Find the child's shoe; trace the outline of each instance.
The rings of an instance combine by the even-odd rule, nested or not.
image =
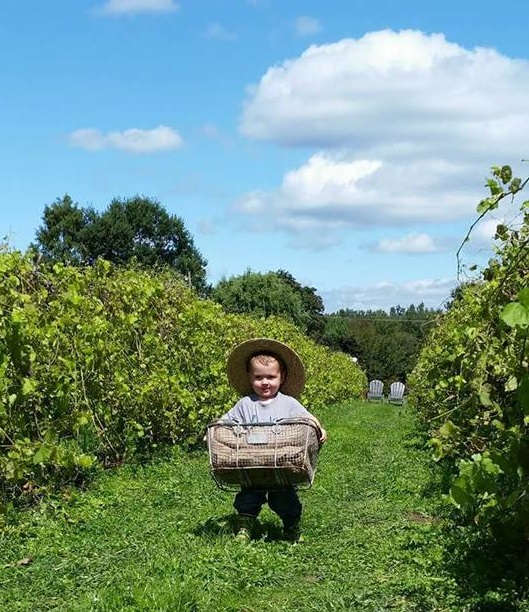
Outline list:
[[[287,541],[295,543],[299,542],[301,539],[301,535],[300,522],[299,520],[289,525],[284,525],[283,530],[283,538]]]
[[[256,520],[253,516],[240,515],[238,518],[238,527],[237,532],[235,536],[235,541],[246,542],[250,542],[252,537],[253,532],[255,527]]]

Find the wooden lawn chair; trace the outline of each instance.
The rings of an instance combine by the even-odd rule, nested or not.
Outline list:
[[[392,404],[401,405],[404,403],[404,395],[405,387],[404,383],[400,382],[393,382],[390,386],[390,390],[388,396],[388,402]]]
[[[383,382],[377,379],[375,379],[371,381],[370,380],[367,396],[368,401],[383,401],[384,397],[383,393],[384,389],[384,385]]]

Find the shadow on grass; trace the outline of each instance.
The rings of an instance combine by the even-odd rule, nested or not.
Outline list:
[[[435,537],[443,539],[444,557],[443,568],[456,582],[461,600],[465,602],[465,612],[527,612],[529,608],[529,542],[523,535],[524,526],[520,524],[510,524],[504,519],[503,523],[494,525],[490,531],[479,530],[473,525],[458,527],[462,518],[453,516],[454,508],[442,502],[435,509],[436,518],[424,517],[419,513],[410,513],[409,520],[413,522],[435,522],[440,530]],[[453,466],[448,461],[438,463],[432,466],[430,477],[422,488],[420,498],[434,501],[449,491],[454,474]],[[420,450],[427,448],[427,436],[414,432],[405,438],[404,445],[409,448]]]
[[[231,513],[226,515],[209,517],[206,521],[199,523],[193,531],[194,535],[200,536],[211,537],[230,535],[235,535],[237,528],[237,515]]]
[[[232,536],[236,534],[238,526],[238,517],[234,512],[226,515],[210,517],[205,521],[197,525],[193,531],[194,535],[205,537],[215,537]],[[270,541],[279,541],[283,539],[282,530],[278,524],[271,520],[266,519],[262,521],[258,520],[256,526],[255,532],[252,539]]]
[[[468,602],[468,612],[520,612],[528,609],[529,585],[529,551],[526,541],[506,526],[507,532],[499,533],[495,536],[478,532],[469,528],[459,529],[446,534],[447,540],[447,569],[457,582],[461,597]]]

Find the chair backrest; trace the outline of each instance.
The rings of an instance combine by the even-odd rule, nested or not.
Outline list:
[[[382,396],[383,394],[383,390],[384,386],[383,382],[377,379],[375,379],[369,382],[369,395],[372,396]]]
[[[399,399],[403,397],[405,389],[405,387],[404,383],[400,382],[396,381],[398,382],[393,382],[390,386],[390,397],[393,398],[397,398]]]

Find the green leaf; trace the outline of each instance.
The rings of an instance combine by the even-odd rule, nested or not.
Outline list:
[[[528,311],[529,309],[529,288],[528,288],[521,290],[518,295],[518,300]]]
[[[428,444],[432,449],[432,456],[434,461],[439,461],[444,455],[444,451],[442,443],[438,438],[433,438],[429,440]]]
[[[503,224],[499,224],[496,229],[495,238],[496,239],[506,240],[508,237],[508,228],[507,226]]]
[[[518,380],[516,376],[513,375],[512,374],[504,385],[505,391],[513,391],[517,389],[518,387]]]
[[[513,506],[523,494],[519,489],[516,489],[513,491],[507,496],[502,500],[502,506],[505,508],[509,508]]]
[[[484,406],[490,406],[494,403],[491,400],[490,395],[491,389],[491,385],[487,384],[483,384],[480,389],[479,391],[479,395],[480,403]]]
[[[529,309],[525,308],[525,306],[518,302],[513,302],[505,306],[500,316],[500,317],[508,326],[525,328],[529,326]]]
[[[493,461],[490,457],[486,456],[482,456],[480,463],[481,468],[486,475],[496,476],[502,472],[502,471],[499,465]]]
[[[504,423],[497,419],[493,419],[491,423],[495,428],[501,431],[505,431],[505,427]]]
[[[468,485],[467,479],[461,478],[456,478],[450,488],[450,494],[457,506],[464,507],[472,505],[474,501],[474,498]]]
[[[517,193],[521,188],[521,179],[519,178],[513,178],[509,187],[509,191],[513,194]]]
[[[512,170],[510,166],[506,165],[505,165],[501,167],[500,175],[501,179],[504,184],[508,183],[511,180],[512,176]],[[518,179],[512,179],[514,180],[512,181],[516,180]]]
[[[94,462],[94,458],[90,456],[84,454],[77,457],[76,458],[76,462],[79,467],[85,469],[87,469],[93,466]]]
[[[492,196],[499,194],[503,191],[501,187],[496,181],[492,179],[488,179],[487,181],[487,185],[489,188]]]
[[[25,378],[22,385],[22,393],[24,396],[28,396],[32,394],[35,390],[37,386],[37,382],[34,379],[30,378]]]
[[[82,427],[89,423],[89,418],[87,414],[86,413],[82,413],[76,418],[76,423],[78,427]]]
[[[42,444],[36,452],[33,457],[33,464],[37,465],[38,464],[42,465],[48,462],[51,456],[52,452],[52,448],[45,444]]]
[[[489,197],[485,199],[481,200],[478,204],[476,208],[477,212],[481,214],[486,212],[489,209],[490,203]]]
[[[449,438],[456,436],[460,432],[460,428],[455,425],[452,421],[448,420],[442,425],[439,431],[441,436]]]

